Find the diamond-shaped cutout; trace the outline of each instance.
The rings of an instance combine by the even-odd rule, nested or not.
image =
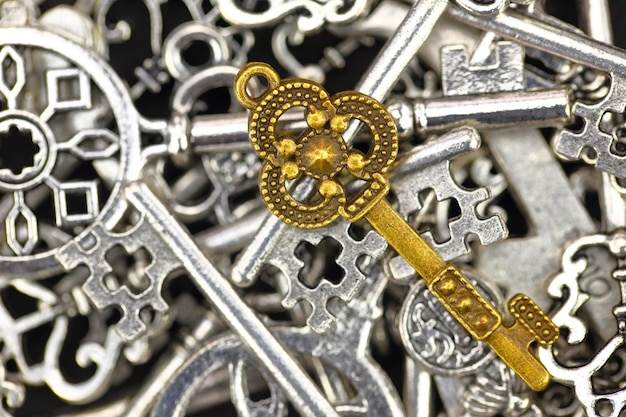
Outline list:
[[[15,203],[7,215],[5,222],[8,246],[12,249],[15,254],[20,256],[30,254],[34,248],[38,240],[37,218],[30,208],[25,204],[23,194],[17,191],[14,195]]]
[[[50,70],[46,73],[48,106],[41,115],[41,119],[46,121],[58,110],[65,111],[91,109],[91,88],[89,79],[85,73],[78,69],[74,68],[67,69],[60,69]]]
[[[84,160],[104,159],[113,156],[119,149],[119,137],[114,133],[107,129],[95,129],[91,130],[85,130],[78,133],[70,140],[65,144],[59,144],[59,149],[67,148],[73,154]]]
[[[99,213],[99,201],[96,181],[85,181],[66,183],[58,183],[55,181],[47,181],[54,193],[55,215],[56,226],[68,226],[89,223],[95,220]]]
[[[9,46],[5,46],[0,51],[0,92],[6,99],[8,108],[16,108],[16,98],[19,93],[25,84],[24,63],[22,58],[18,52],[13,48]]]

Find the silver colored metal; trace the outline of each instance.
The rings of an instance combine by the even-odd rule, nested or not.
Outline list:
[[[209,414],[230,398],[238,416],[286,416],[288,400],[304,415],[494,417],[562,417],[578,408],[545,408],[506,367],[449,326],[441,314],[423,309],[435,305],[414,288],[405,302],[400,333],[423,337],[409,351],[429,358],[434,378],[409,359],[406,364],[404,408],[393,387],[395,383],[370,356],[370,346],[381,356],[388,355],[398,331],[397,310],[406,292],[403,282],[387,283],[379,268],[398,279],[414,274],[399,258],[383,259],[386,244],[379,236],[343,221],[322,232],[291,230],[261,210],[254,186],[258,160],[250,151],[246,118],[233,99],[226,115],[193,116],[204,109],[200,95],[211,88],[228,86],[253,45],[254,35],[243,27],[277,27],[271,41],[281,40],[272,57],[296,75],[332,81],[333,69],[347,68],[355,49],[376,39],[391,39],[356,88],[382,101],[393,87],[405,96],[394,104],[403,137],[399,161],[389,176],[392,202],[413,225],[433,224],[424,235],[446,260],[473,261],[505,290],[524,290],[548,308],[545,277],[557,266],[560,249],[572,239],[596,229],[537,130],[491,130],[525,123],[553,127],[571,123],[574,113],[586,119],[581,139],[570,127],[554,144],[561,154],[580,156],[591,146],[601,170],[624,173],[618,130],[623,128],[626,52],[588,39],[577,30],[541,13],[542,2],[527,0],[459,0],[418,0],[410,5],[384,0],[369,14],[370,1],[273,0],[269,2],[217,0],[217,6],[201,0],[142,0],[150,18],[132,27],[133,34],[146,33],[148,57],[123,84],[106,65],[107,44],[129,40],[132,21],[113,21],[115,0],[76,0],[76,21],[70,7],[54,9],[36,24],[38,0],[5,0],[0,6],[0,94],[6,107],[0,114],[0,141],[17,130],[30,135],[34,162],[17,173],[0,157],[0,243],[0,337],[3,347],[0,368],[0,412],[37,400],[27,386],[45,386],[65,403],[80,405],[101,398],[97,404],[54,410],[54,415],[142,417],[151,412],[157,417],[195,413],[188,400],[202,389],[196,403]],[[576,386],[589,415],[615,416],[626,400],[620,388],[606,395],[608,356],[620,361],[626,323],[625,237],[621,231],[592,242],[576,253],[568,252],[567,293],[548,288],[563,301],[556,312],[578,337],[577,323],[603,348],[587,367],[571,361],[589,353],[569,340],[552,349],[556,377]],[[614,175],[602,174],[601,201],[606,232],[625,226],[626,185]],[[174,84],[169,116],[156,121],[139,116],[131,103],[147,93],[164,98],[167,84]],[[528,236],[508,239],[503,216],[507,185],[528,226]],[[595,35],[608,28],[606,12],[591,18],[607,4],[602,0],[586,0],[588,30]],[[194,40],[208,44],[212,56],[200,68],[188,64],[182,53]],[[320,29],[342,39],[323,50],[323,58],[303,57],[311,44]],[[163,349],[168,352],[139,387],[136,366]],[[188,312],[203,298],[220,315],[195,324]],[[192,19],[162,39],[175,4]],[[302,114],[287,113],[278,129],[296,133],[302,130]],[[236,293],[227,282],[234,255],[252,241],[234,267],[232,282],[249,288]],[[179,343],[171,343],[168,327],[174,323],[192,332]],[[185,276],[163,281],[179,270],[187,270],[199,293],[187,294]],[[87,336],[77,341],[72,322],[88,322]],[[443,16],[444,8],[458,20],[495,31],[486,34]],[[356,121],[345,135],[348,142],[361,143]],[[310,194],[309,183],[294,184],[299,199]],[[608,71],[612,85],[607,97],[606,77],[579,64]],[[490,246],[469,253],[473,237]],[[78,380],[64,371],[78,366],[86,377]],[[189,223],[196,244],[174,219]],[[41,327],[52,330],[48,338],[30,336]],[[121,321],[111,324],[110,307],[121,311]],[[439,98],[437,72],[441,67],[444,98]],[[113,385],[122,397],[101,397]],[[78,211],[71,201],[76,194],[85,201]],[[588,396],[591,377],[602,386]],[[234,331],[204,343],[227,326]],[[253,401],[264,385],[270,397]],[[432,346],[444,346],[442,355],[429,354]],[[623,382],[626,368],[621,367],[614,378]],[[140,147],[157,136],[163,143]],[[17,313],[8,300],[16,293]],[[95,30],[87,14],[93,15],[100,30]],[[33,358],[28,345],[40,344]],[[574,102],[582,97],[599,103]],[[511,210],[507,221],[518,222]]]
[[[553,26],[536,18],[508,10],[491,19],[477,19],[451,6],[447,11],[453,17],[480,28],[492,31],[504,37],[572,61],[611,73],[611,86],[606,98],[599,103],[592,105],[577,102],[573,107],[573,113],[585,120],[582,132],[565,130],[555,137],[554,146],[558,154],[569,159],[582,159],[604,171],[620,177],[626,176],[626,166],[623,156],[614,149],[615,139],[600,129],[600,121],[605,112],[610,111],[622,113],[626,106],[626,102],[621,99],[626,89],[626,53],[622,50],[590,38],[573,29],[565,30]]]
[[[583,289],[592,295],[583,308],[583,313],[589,313],[589,326],[605,341],[611,338],[613,329],[605,324],[613,320],[612,313],[604,307],[617,304],[618,283],[610,277],[612,265],[611,254],[593,247],[585,251],[585,255],[589,263],[589,270],[594,272],[582,276]],[[602,229],[606,234],[626,226],[626,196],[623,189],[619,184],[619,179],[613,175],[603,172],[597,172],[595,176],[598,182],[597,189],[602,219]],[[604,0],[585,0],[580,3],[581,13],[586,29],[593,38],[608,43],[612,43],[612,30],[611,19],[608,8],[608,3]],[[605,115],[607,119],[612,119],[612,115]]]
[[[420,282],[414,284],[404,302],[400,315],[400,335],[409,354],[425,369],[433,374],[443,404],[449,416],[491,416],[495,415],[516,416],[543,416],[541,410],[532,403],[530,389],[483,344],[474,340],[462,329],[454,321]],[[470,270],[463,271],[484,295],[497,304],[501,304],[503,300],[497,287],[480,278]]]
[[[195,240],[201,249],[210,254],[233,253],[243,249],[251,240],[260,228],[267,214],[264,207],[262,207],[249,213],[241,218],[231,223],[225,225],[217,226],[195,235]]]
[[[170,33],[163,43],[163,58],[164,64],[170,74],[174,79],[182,81],[187,79],[192,75],[198,72],[201,68],[191,66],[183,61],[182,52],[193,42],[203,42],[209,47],[211,60],[206,66],[213,66],[222,65],[228,63],[230,59],[230,48],[225,38],[215,29],[205,23],[195,22],[186,22],[178,27]]]
[[[382,51],[375,59],[373,64],[369,67],[361,81],[356,85],[355,89],[380,101],[385,99],[405,69],[417,53],[421,46],[444,11],[448,1],[436,0],[418,0],[413,5],[396,30],[383,47]],[[348,144],[351,140],[348,131],[343,135]]]
[[[613,32],[609,7],[609,2],[606,0],[579,0],[579,7],[580,11],[579,15],[582,17],[584,29],[588,33],[590,37],[609,44],[613,43]]]
[[[488,417],[497,414],[505,416],[542,417],[546,414],[535,404],[530,390],[506,365],[499,360],[493,360],[472,381],[468,381],[467,386],[462,395],[462,403],[467,415],[472,416]]]
[[[470,126],[479,130],[526,126],[533,127],[549,127],[567,124],[572,121],[572,111],[571,106],[572,98],[571,91],[566,88],[552,90],[503,92],[488,94],[475,94],[429,99],[406,100],[390,104],[389,109],[392,115],[399,114],[398,122],[402,137],[409,137],[414,134],[424,134],[445,132],[457,127]]]
[[[10,408],[15,409],[20,407],[24,404],[25,396],[25,391],[23,386],[6,380],[6,371],[4,366],[0,366],[0,397],[3,403],[0,407],[0,417],[13,417],[5,407],[5,403]]]
[[[433,393],[433,384],[431,375],[420,367],[411,357],[406,356],[405,361],[405,379],[403,400],[405,407],[407,417],[434,417],[435,413]]]
[[[527,219],[531,235],[526,237],[507,239],[492,245],[477,248],[475,256],[475,266],[504,288],[510,288],[528,295],[542,308],[549,308],[549,300],[542,285],[546,272],[556,269],[561,249],[569,240],[594,231],[595,227],[590,217],[572,191],[562,170],[551,154],[541,134],[535,129],[509,129],[484,132],[483,137],[500,169],[509,183],[509,190]],[[470,91],[474,88],[481,89],[478,79],[482,78],[491,83],[501,74],[497,66],[475,65],[468,70],[477,72],[469,77],[466,70],[462,75],[469,80],[465,85],[462,78],[454,81],[448,78],[449,92]],[[519,48],[516,54],[499,53],[498,65],[509,69],[509,75],[498,84],[501,90],[508,91],[519,89],[519,81],[509,82],[521,78],[512,75],[515,69],[521,70],[514,62],[522,62],[523,57]],[[450,63],[442,56],[442,73]],[[499,19],[501,15],[491,19]]]
[[[618,228],[622,228],[626,226],[626,196],[623,189],[618,182],[618,178],[605,172],[600,172],[600,184],[598,192],[600,200],[600,207],[602,211],[603,231],[609,232]],[[581,0],[579,4],[581,15],[583,19],[586,30],[592,38],[611,44],[613,40],[611,18],[609,12],[607,0]]]
[[[508,214],[505,208],[499,206],[497,202],[508,186],[505,176],[497,170],[492,159],[488,156],[486,147],[482,147],[482,154],[476,155],[468,161],[462,160],[467,164],[454,172],[454,178],[458,183],[462,183],[468,179],[478,186],[487,188],[492,196],[477,206],[477,212],[479,216],[485,217],[497,213],[506,223],[508,218]]]
[[[126,42],[131,36],[131,26],[125,21],[118,21],[111,27],[106,20],[108,13],[113,5],[118,0],[103,0],[97,2],[92,10],[98,27],[105,36],[108,41],[113,43]],[[150,15],[150,44],[152,52],[156,55],[160,53],[161,47],[161,37],[163,26],[162,17],[158,0],[142,0],[148,10]]]
[[[474,0],[456,0],[456,3],[461,7],[473,14],[482,17],[488,17],[493,15],[499,13],[507,7],[509,2],[508,0],[495,0],[490,2],[486,2]]]
[[[231,152],[235,151],[246,152],[251,152],[252,149],[248,135],[247,124],[248,115],[245,113],[228,113],[230,114],[210,115],[206,115],[198,116],[191,120],[190,132],[191,144],[193,152],[197,154],[221,152]],[[302,112],[295,111],[286,113],[281,119],[278,128],[282,131],[296,131],[301,129],[304,117]]]
[[[326,79],[326,75],[330,70],[344,68],[354,54],[360,46],[372,46],[375,41],[373,37],[369,36],[354,36],[351,34],[336,45],[324,47],[323,56],[315,63],[306,64],[301,62],[293,53],[290,48],[300,45],[306,39],[304,35],[295,28],[291,23],[287,22],[280,25],[274,30],[272,37],[272,49],[277,60],[289,73],[297,77],[310,79],[324,85]],[[371,13],[370,13],[359,20],[371,18]],[[312,61],[316,57],[307,57],[307,61]],[[346,27],[346,25],[341,25],[338,27]],[[355,25],[351,25],[347,27],[352,27]]]
[[[254,269],[260,270],[266,265],[274,265],[283,273],[282,286],[284,293],[282,304],[284,308],[293,309],[299,301],[305,301],[311,306],[311,312],[306,321],[307,325],[317,333],[326,333],[334,327],[336,319],[327,306],[331,299],[338,299],[344,302],[349,302],[363,285],[366,278],[362,266],[372,262],[377,262],[387,247],[386,241],[374,232],[369,232],[361,239],[356,239],[349,234],[351,224],[346,221],[339,221],[331,226],[319,229],[303,230],[292,228],[284,228],[272,238],[279,240],[280,244],[255,259]],[[327,260],[313,258],[307,261],[308,265],[302,260],[302,255],[298,256],[298,248],[305,244],[316,246],[326,239],[332,240],[342,248],[334,261],[341,268],[343,278],[319,276],[319,283],[313,286],[305,284],[301,276],[305,267],[311,268],[314,263]],[[334,278],[337,283],[330,282],[329,278]]]
[[[210,313],[208,313],[201,317],[194,328],[189,331],[187,336],[179,343],[173,344],[160,361],[146,381],[139,392],[128,403],[126,408],[120,417],[142,417],[147,416],[150,411],[154,406],[154,400],[161,392],[181,366],[188,360],[192,353],[196,351],[211,337],[223,329],[216,317]]]
[[[48,95],[53,98],[42,111],[43,118],[25,110],[10,109],[3,112],[6,123],[18,119],[35,138],[41,135],[46,138],[45,142],[38,141],[44,162],[41,167],[32,171],[33,177],[27,181],[45,181],[55,192],[56,221],[62,225],[79,223],[87,228],[70,229],[69,233],[80,236],[87,233],[93,218],[108,224],[116,222],[122,211],[125,202],[118,198],[121,181],[137,178],[139,170],[139,133],[136,113],[121,83],[114,72],[97,54],[58,34],[34,27],[2,27],[0,31],[0,44],[5,48],[5,60],[9,58],[16,47],[49,52],[56,55],[74,68],[48,70],[47,81]],[[120,139],[108,133],[103,134],[109,145],[101,151],[92,152],[80,148],[86,139],[99,143],[100,131],[81,134],[65,145],[56,146],[69,138],[55,138],[47,127],[49,120],[55,114],[66,113],[82,109],[89,105],[92,87],[85,80],[90,81],[109,103]],[[86,160],[105,158],[109,151],[113,150],[119,146],[117,153],[120,163],[113,183],[105,195],[107,199],[103,202],[96,201],[93,182],[54,181],[55,167],[59,166],[65,149]],[[28,239],[20,241],[20,246],[13,244],[19,251],[18,256],[0,255],[0,267],[6,275],[34,274],[47,274],[59,269],[52,250],[31,255],[25,253],[24,248],[32,248],[34,238],[42,236],[32,234],[34,217],[23,209],[19,212],[31,219],[27,223],[31,233]],[[88,212],[75,216],[68,211],[66,197],[68,193],[81,193],[88,201]],[[77,85],[77,96],[66,101],[61,95],[56,84],[65,78]],[[11,181],[11,189],[24,183],[24,191],[30,190],[36,183],[25,185],[27,180],[19,176],[5,178]],[[22,101],[10,98],[18,107]],[[24,196],[24,202],[29,203],[28,191]],[[119,145],[110,144],[119,140]]]
[[[286,19],[291,19],[300,32],[309,33],[319,29],[326,23],[349,23],[368,11],[371,2],[364,0],[358,0],[351,3],[313,1],[315,0],[273,0],[269,2],[269,7],[263,11],[255,11],[230,0],[219,0],[216,5],[224,19],[233,25],[245,28],[254,28],[271,26]],[[304,9],[306,14],[296,13]]]
[[[626,53],[623,49],[594,40],[572,26],[565,26],[562,21],[559,28],[553,25],[555,19],[548,22],[544,21],[541,14],[528,15],[513,8],[509,8],[496,16],[486,19],[474,16],[451,4],[446,10],[446,14],[454,19],[483,30],[493,32],[502,37],[528,47],[532,47],[564,59],[576,62],[588,67],[615,74],[626,75]]]
[[[129,230],[122,233],[111,232],[99,224],[95,225],[89,233],[76,242],[72,241],[60,249],[55,257],[68,272],[83,264],[91,271],[82,288],[96,307],[101,310],[114,306],[120,309],[123,313],[121,318],[114,328],[126,343],[131,343],[146,334],[147,327],[141,318],[141,312],[148,308],[156,313],[155,321],[161,320],[161,316],[167,312],[168,306],[161,294],[161,289],[166,278],[177,269],[181,268],[181,262],[174,256],[155,230],[141,217],[137,224]],[[141,272],[142,279],[148,281],[146,289],[132,288],[125,284],[119,283],[115,286],[109,282],[114,268],[107,259],[112,249],[122,247],[130,256],[144,249],[149,257],[148,265]]]
[[[520,59],[524,54],[524,48],[520,44],[508,41],[493,42],[488,36],[480,40],[486,43],[486,48],[481,45],[477,46],[471,58],[465,44],[444,46],[441,50],[441,58],[442,66],[441,70],[442,88],[444,96],[456,96],[486,93],[498,93],[506,91],[514,91],[521,92],[525,89],[524,62]],[[484,51],[486,56],[476,56]]]
[[[125,190],[126,197],[136,209],[143,213],[145,219],[159,235],[160,239],[169,249],[188,272],[201,292],[205,295],[215,309],[248,349],[251,355],[258,360],[284,390],[287,396],[298,410],[304,415],[312,417],[322,415],[334,416],[338,414],[329,404],[302,369],[272,335],[258,318],[245,304],[228,283],[226,279],[200,251],[189,236],[175,221],[159,201],[143,183],[131,183]]]
[[[488,146],[499,168],[505,176],[509,185],[509,190],[524,215],[530,230],[527,236],[507,239],[489,246],[477,248],[475,255],[476,267],[487,274],[494,281],[505,288],[527,294],[542,308],[548,309],[550,301],[546,294],[544,284],[546,272],[557,270],[562,247],[568,242],[576,237],[595,232],[595,226],[588,213],[569,187],[567,179],[562,169],[554,159],[542,135],[535,129],[510,129],[483,133],[483,138]],[[534,162],[528,165],[529,160]]]
[[[618,228],[626,227],[626,189],[620,185],[620,180],[616,177],[610,174],[602,172],[601,174],[601,183],[599,191],[600,203],[603,215],[603,231],[609,232]]]
[[[162,135],[166,143],[149,146],[142,150],[145,165],[143,178],[176,215],[179,220],[186,222],[198,222],[215,213],[220,223],[235,221],[237,217],[230,206],[230,200],[249,192],[255,187],[254,178],[261,162],[252,150],[246,131],[247,117],[243,114],[235,114],[200,116],[193,120],[189,120],[189,114],[199,98],[203,93],[218,88],[231,86],[238,69],[228,65],[217,65],[195,73],[179,85],[172,97],[172,114],[169,121],[159,120],[145,121],[147,130]],[[187,171],[177,182],[171,185],[164,178],[164,166],[170,159]],[[189,165],[195,155],[200,155],[200,162],[193,166]],[[202,193],[207,187],[210,191]],[[215,153],[220,151],[229,153]]]
[[[611,134],[605,133],[600,126],[606,112],[623,113],[626,109],[626,101],[623,97],[626,93],[626,77],[618,74],[613,74],[609,91],[604,99],[598,103],[594,104],[575,103],[572,109],[573,114],[583,119],[585,125],[581,131],[572,130],[567,128],[557,133],[553,140],[553,146],[559,155],[568,159],[581,159],[603,171],[616,176],[626,177],[626,157],[622,155],[614,148],[618,139]]]
[[[0,285],[1,291],[13,290],[22,303],[29,298],[37,303],[37,309],[27,314],[15,314],[16,300],[3,301],[0,305],[0,318],[1,338],[4,345],[2,371],[8,361],[13,361],[18,371],[12,373],[11,381],[32,385],[45,385],[60,398],[69,403],[83,403],[95,400],[103,394],[109,386],[123,356],[129,361],[135,363],[141,361],[141,357],[135,353],[142,351],[147,339],[143,339],[131,345],[124,344],[122,340],[113,329],[106,329],[101,333],[94,330],[106,319],[90,316],[91,312],[85,296],[78,288],[59,294],[47,288],[45,284],[22,279],[7,280],[2,278]],[[68,365],[67,360],[62,357],[61,353],[71,329],[70,319],[77,316],[89,318],[90,331],[87,337],[78,343],[73,358],[76,366],[83,368],[94,366],[95,370],[90,376],[79,381],[69,381],[63,371]],[[36,341],[29,341],[28,334],[42,326],[50,326],[51,331],[47,336]],[[24,394],[23,389],[7,382],[4,393],[13,401]],[[43,347],[43,358],[35,360],[31,359],[28,353],[32,348],[32,342]]]
[[[565,250],[562,261],[561,272],[550,280],[548,290],[551,296],[563,300],[550,316],[557,326],[567,330],[567,345],[557,350],[553,348],[539,348],[539,358],[556,381],[573,387],[577,397],[588,416],[618,416],[626,403],[626,390],[622,388],[606,393],[594,389],[594,377],[624,343],[624,315],[626,299],[624,290],[623,269],[626,252],[626,233],[620,229],[609,235],[588,235],[577,240]],[[587,326],[578,314],[580,309],[592,295],[582,289],[581,278],[589,265],[585,257],[580,257],[580,251],[589,247],[604,247],[617,259],[617,268],[612,271],[612,278],[619,282],[621,289],[621,302],[612,309],[617,321],[614,336],[607,341],[595,352],[591,358],[583,363],[560,363],[559,356],[567,354],[568,350],[584,341],[588,334]]]
[[[600,199],[600,207],[602,211],[603,230],[607,233],[617,229],[626,227],[626,190],[621,186],[617,177],[602,171],[600,174],[600,186],[598,192]],[[613,40],[611,19],[607,0],[581,0],[580,4],[581,14],[585,23],[585,27],[590,36],[601,41],[611,44]]]
[[[373,273],[362,292],[346,306],[342,307],[337,326],[329,335],[321,336],[305,328],[276,327],[273,331],[277,338],[292,350],[306,356],[312,353],[326,364],[340,372],[352,385],[356,391],[353,398],[346,402],[335,404],[337,410],[345,414],[370,415],[384,417],[400,417],[404,415],[399,398],[387,376],[371,357],[368,348],[373,323],[381,314],[380,304],[382,292],[385,286],[386,279],[379,271]],[[229,335],[206,346],[194,355],[184,366],[163,392],[155,407],[153,417],[176,417],[184,415],[189,400],[202,384],[206,377],[216,370],[238,360],[249,360],[239,341]]]
[[[400,314],[400,334],[405,348],[410,356],[425,369],[435,375],[460,376],[478,372],[488,363],[494,360],[494,353],[488,346],[475,340],[462,328],[429,291],[422,280],[413,285],[404,301]],[[468,278],[481,294],[493,303],[498,301],[497,289],[491,288],[469,271],[464,271]]]
[[[425,239],[445,260],[451,260],[469,253],[468,238],[472,236],[477,237],[482,245],[489,245],[506,238],[508,233],[503,220],[497,213],[483,218],[477,212],[477,206],[491,196],[487,188],[480,188],[469,190],[457,185],[450,172],[450,162],[459,156],[477,150],[481,142],[477,132],[471,128],[458,128],[424,145],[419,146],[399,160],[399,164],[391,174],[390,181],[398,202],[398,210],[407,220],[424,206],[420,198],[420,192],[432,189],[438,202],[454,198],[461,208],[461,213],[458,217],[447,221],[448,236],[437,239],[430,230],[421,234]],[[393,276],[397,279],[402,279],[415,273],[401,257],[394,257],[389,263]]]

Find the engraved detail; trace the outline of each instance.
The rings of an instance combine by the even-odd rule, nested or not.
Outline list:
[[[428,289],[424,282],[420,281],[412,287],[405,301],[400,314],[400,332],[404,346],[409,354],[422,366],[429,371],[437,375],[458,376],[471,374],[482,368],[496,357],[486,344],[480,342],[473,338]],[[464,271],[472,282],[490,302],[495,302],[498,298],[496,291],[468,272]],[[442,293],[449,295],[455,294],[459,286],[459,281],[452,276],[444,276],[439,283],[439,288]]]
[[[501,317],[497,311],[481,296],[466,278],[461,275],[455,267],[448,267],[443,271],[429,284],[429,288],[433,293],[452,315],[469,331],[472,336],[478,340],[483,340],[489,336],[501,323]]]

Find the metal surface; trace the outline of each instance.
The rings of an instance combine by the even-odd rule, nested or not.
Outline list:
[[[616,417],[624,413],[626,294],[624,275],[626,202],[625,27],[626,2],[618,0],[421,0],[415,1],[201,0],[0,0],[0,417],[125,417],[212,415],[250,417],[310,415],[456,417]],[[559,326],[563,336],[534,356],[538,340],[550,321]],[[506,309],[503,300],[520,290],[531,296],[541,308],[518,295]],[[547,389],[536,393],[509,367],[524,372],[532,387]],[[301,227],[290,227],[266,212],[268,205],[275,214]],[[249,116],[239,103],[252,112],[254,144],[250,142]],[[242,67],[247,81],[234,83]],[[503,354],[503,361],[478,337]],[[413,282],[418,274],[433,282]]]

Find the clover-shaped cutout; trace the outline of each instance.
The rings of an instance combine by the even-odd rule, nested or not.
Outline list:
[[[235,85],[235,92],[242,105],[252,111],[250,118],[250,139],[255,150],[264,161],[259,181],[262,196],[270,210],[285,223],[302,228],[319,228],[332,222],[340,215],[347,218],[354,218],[359,205],[348,204],[343,185],[335,178],[345,169],[355,177],[369,183],[356,200],[387,189],[380,184],[386,184],[382,176],[392,164],[397,154],[398,141],[396,129],[391,117],[382,105],[375,100],[358,92],[342,92],[331,97],[320,85],[311,81],[299,79],[280,79],[277,73],[267,64],[251,63],[239,72]],[[278,129],[278,119],[287,111],[295,107],[304,107],[306,111],[306,121],[309,128],[300,137],[280,136]],[[358,119],[368,127],[372,134],[373,142],[367,155],[356,149],[349,149],[342,135],[347,130],[351,119]],[[310,200],[301,190],[295,199],[288,189],[288,181],[298,179],[303,176],[309,177],[316,182],[317,194]],[[246,89],[248,83],[255,75],[265,78],[270,85],[264,95],[258,98],[251,97]]]

